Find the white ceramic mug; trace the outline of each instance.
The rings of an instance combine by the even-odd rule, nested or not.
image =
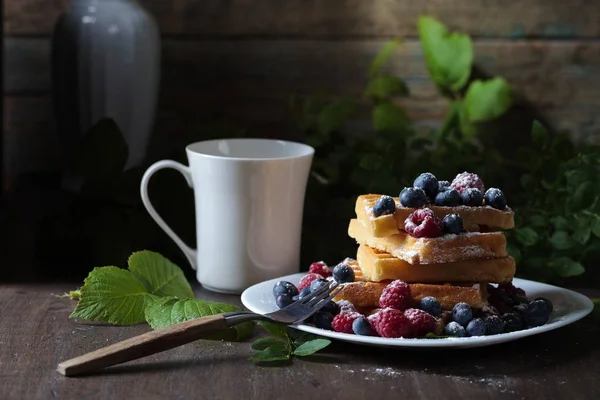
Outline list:
[[[186,149],[189,167],[172,160],[158,161],[148,168],[141,181],[141,195],[143,203],[151,216],[156,222],[180,248],[196,271],[198,281],[206,288],[213,291],[238,294],[253,284],[299,271],[301,235],[304,201],[307,182],[314,152],[313,148],[307,145],[286,141],[262,139],[223,139],[198,142],[188,145]],[[163,168],[172,168],[180,172],[194,191],[195,203],[197,248],[193,249],[186,245],[158,214],[152,205],[148,196],[148,184],[152,174]]]

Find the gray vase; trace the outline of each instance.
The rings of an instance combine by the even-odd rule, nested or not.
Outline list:
[[[67,8],[57,21],[52,40],[52,75],[55,118],[65,154],[68,169],[72,166],[79,138],[97,121],[106,117],[114,119],[122,131],[129,148],[129,156],[126,168],[139,165],[144,158],[152,129],[157,101],[160,70],[160,35],[153,17],[135,0],[72,0]]]

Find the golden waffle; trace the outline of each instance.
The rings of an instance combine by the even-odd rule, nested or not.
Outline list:
[[[402,231],[388,237],[373,237],[368,230],[356,219],[351,219],[348,230],[349,236],[355,239],[360,245],[367,245],[380,251],[388,253],[411,264],[434,264],[477,259],[506,257],[506,238],[502,232],[473,232],[457,235],[446,235],[436,238],[415,238]]]
[[[470,283],[458,284],[430,284],[413,283],[409,284],[413,298],[415,302],[414,307],[423,297],[432,296],[438,299],[443,309],[447,310],[451,310],[456,303],[462,302],[466,303],[473,308],[480,308],[487,304],[487,299],[486,284],[474,284]],[[363,278],[362,273],[357,261],[347,262],[353,269],[355,273],[355,282],[343,285],[343,289],[340,292],[334,299],[334,301],[346,300],[352,303],[357,308],[379,308],[379,299],[383,290],[389,282],[371,282],[361,281]]]
[[[509,256],[500,258],[477,260],[466,260],[447,263],[420,265],[414,265],[385,253],[364,245],[360,245],[357,254],[357,261],[362,272],[363,280],[376,282],[388,280],[400,279],[408,283],[462,282],[482,282],[497,283],[510,282],[515,274],[516,266],[513,258]]]
[[[416,209],[404,207],[400,204],[398,198],[394,198],[396,205],[396,210],[394,214],[375,217],[372,212],[372,208],[375,203],[381,196],[376,194],[358,195],[355,207],[356,214],[358,219],[368,230],[371,235],[377,237],[383,237],[395,234],[404,229],[404,220]],[[430,205],[429,208],[441,219],[448,214],[453,213],[460,214],[463,220],[463,225],[467,231],[476,232],[481,231],[480,227],[484,226],[506,230],[514,228],[514,212],[508,207],[504,210],[499,210],[489,207],[470,207],[466,206],[448,207]]]

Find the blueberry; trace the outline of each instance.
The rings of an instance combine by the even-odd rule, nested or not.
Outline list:
[[[456,322],[452,321],[445,326],[444,331],[445,335],[449,336],[460,337],[465,337],[466,333],[465,328]]]
[[[524,312],[524,316],[525,324],[530,327],[534,327],[544,325],[549,319],[550,315],[550,311],[544,300],[535,300],[528,304]]]
[[[328,312],[318,311],[313,317],[312,321],[318,329],[319,328],[329,330],[333,330],[332,326],[331,325],[333,318],[334,318],[332,314]]]
[[[540,297],[538,297],[533,300],[540,300],[544,301],[544,302],[549,310],[550,314],[553,310],[553,305],[551,301],[546,298]]]
[[[501,318],[505,325],[504,332],[512,332],[522,330],[524,327],[524,319],[522,314],[516,313],[508,313],[504,314]]]
[[[311,294],[311,292],[310,287],[304,287],[299,293],[297,297],[298,301],[299,300]]]
[[[481,336],[485,335],[486,331],[486,326],[483,319],[479,318],[475,318],[469,322],[466,327],[466,331],[469,336]]]
[[[461,199],[460,195],[457,190],[453,188],[450,188],[442,192],[439,192],[435,197],[434,204],[438,206],[457,206],[461,204]]]
[[[320,312],[325,312],[330,313],[334,315],[338,314],[338,307],[336,303],[332,301],[329,301],[326,305],[321,308]]]
[[[484,197],[485,201],[485,204],[490,206],[496,209],[503,210],[507,207],[507,201],[505,196],[501,190],[496,188],[489,188],[485,193]]]
[[[511,308],[511,312],[513,313],[517,313],[521,315],[522,315],[526,312],[525,311],[527,308],[528,303],[521,303],[523,304],[518,304]]]
[[[486,326],[486,334],[489,335],[494,335],[499,334],[504,332],[505,324],[503,320],[499,317],[494,315],[495,316],[489,316],[484,319],[484,322]]]
[[[394,200],[391,196],[383,195],[376,201],[373,207],[373,216],[378,217],[384,215],[389,215],[394,214],[396,208],[396,204]]]
[[[290,295],[288,294],[282,294],[276,297],[276,303],[279,308],[283,308],[293,303],[294,301]]]
[[[424,191],[419,188],[407,187],[402,190],[399,197],[401,203],[403,207],[417,208],[421,207],[425,204],[427,199]]]
[[[419,308],[433,316],[437,316],[441,314],[442,310],[440,302],[436,298],[431,296],[428,296],[421,299],[419,303]]]
[[[458,303],[453,307],[452,314],[452,320],[463,326],[467,326],[468,322],[472,320],[473,316],[471,307],[465,303]]]
[[[298,290],[296,286],[289,282],[285,281],[279,281],[274,285],[273,289],[273,293],[274,297],[276,297],[283,294],[288,294],[293,297],[294,296],[298,295]]]
[[[413,187],[422,189],[429,198],[434,198],[438,191],[439,185],[437,178],[432,174],[427,172],[421,174],[415,179],[413,183]]]
[[[447,190],[450,186],[450,182],[448,181],[439,181],[438,184],[438,192],[441,192]]]
[[[332,275],[336,282],[341,283],[346,283],[353,282],[355,278],[355,274],[351,267],[345,264],[341,263],[336,266],[333,270]]]
[[[463,220],[461,216],[457,214],[448,214],[442,219],[443,228],[446,233],[453,234],[460,234],[463,230]]]
[[[354,320],[352,324],[352,329],[355,334],[364,336],[368,336],[372,333],[372,328],[370,323],[366,317],[359,317]]]
[[[328,285],[329,282],[327,280],[323,279],[316,279],[311,282],[309,286],[311,293],[316,291],[320,288],[326,285]]]
[[[472,207],[482,206],[483,200],[483,194],[479,189],[475,188],[466,188],[461,194],[462,204],[466,206],[474,206]]]

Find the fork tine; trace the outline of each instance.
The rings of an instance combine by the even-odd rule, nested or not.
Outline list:
[[[329,285],[323,285],[323,286],[311,294],[311,295],[304,298],[300,300],[300,304],[305,304],[317,297],[327,293],[331,290]],[[337,287],[337,282],[335,284]]]
[[[314,309],[319,309],[324,306],[338,294],[343,290],[343,287],[338,287],[338,288],[329,294],[331,295],[314,304],[308,304]]]
[[[320,301],[329,296],[331,292],[339,286],[337,282],[333,285],[329,286],[327,286],[327,290],[315,296],[311,297],[310,301],[305,304],[309,307],[312,307]]]

